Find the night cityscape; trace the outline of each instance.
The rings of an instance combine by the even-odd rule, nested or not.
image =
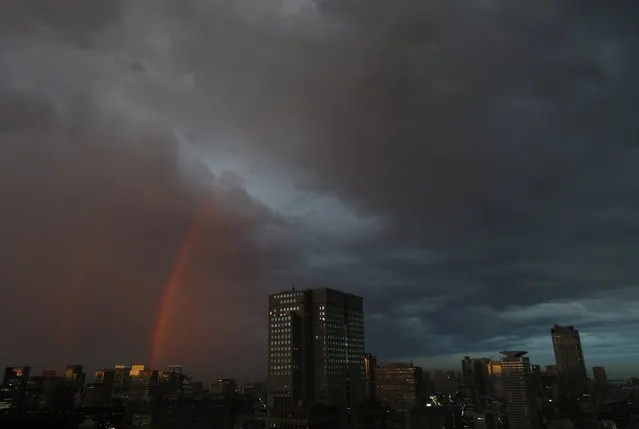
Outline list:
[[[0,0],[0,429],[639,429],[639,0]]]

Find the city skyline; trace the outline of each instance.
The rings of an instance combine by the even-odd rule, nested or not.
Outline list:
[[[384,360],[409,360],[427,367],[456,368],[463,355],[496,356],[500,350],[528,350],[534,363],[552,363],[551,324],[573,325],[580,329],[587,367],[606,366],[612,379],[639,373],[637,336],[639,295],[639,206],[636,195],[639,178],[636,122],[638,2],[426,0],[332,2],[326,11],[310,0],[279,2],[252,0],[169,0],[59,1],[54,8],[36,0],[4,0],[0,23],[0,280],[2,308],[0,363],[62,366],[79,358],[90,369],[112,362],[182,363],[196,374],[217,373],[252,379],[264,374],[267,345],[266,302],[268,294],[291,287],[329,287],[365,297],[367,350]]]
[[[278,318],[288,311],[302,312],[297,315],[303,318],[304,311],[313,320],[318,317],[323,320],[326,316],[324,307],[330,300],[325,296],[332,296],[331,300],[335,301],[335,297],[348,296],[355,300],[357,310],[354,321],[365,320],[363,309],[363,298],[328,288],[310,289],[292,289],[284,290],[268,295],[269,318],[268,346],[266,352],[266,364],[265,373],[259,376],[247,378],[243,381],[269,379],[271,372],[270,366],[273,359],[273,347],[278,348],[272,341],[286,339],[280,331],[284,325]],[[622,381],[639,375],[628,368],[624,371],[614,366],[602,366],[602,364],[588,365],[582,348],[581,333],[576,327],[553,324],[550,330],[553,357],[551,361],[540,361],[530,360],[529,363],[543,367],[555,367],[559,374],[564,374],[571,383],[579,382],[580,374],[586,375],[585,383],[576,389],[577,395],[587,390],[588,379],[596,380],[597,376],[594,372],[598,369],[605,374],[612,374],[612,380]],[[413,364],[427,372],[434,374],[438,372],[452,371],[464,374],[464,363],[472,356],[474,360],[493,362],[495,353],[489,352],[467,352],[460,354],[458,361],[462,360],[461,373],[458,368],[445,366],[433,367],[437,359],[432,358],[425,361],[415,361],[409,358],[385,358],[379,359],[377,355],[371,354],[366,345],[362,344],[362,375],[364,378],[368,359],[372,359],[382,365],[387,363],[406,362]],[[90,368],[78,364],[70,365],[66,364],[62,366],[66,371],[62,373],[67,375],[70,369],[82,372],[82,368],[88,369],[88,373],[98,373],[110,367],[118,368],[131,367],[132,371],[136,368],[157,371],[163,368],[173,371],[174,367],[182,369],[184,365],[173,363],[158,365],[153,359],[157,351],[154,344],[150,360],[124,363],[104,365]],[[1,365],[4,367],[29,368],[32,375],[41,370],[42,374],[51,373],[55,374],[59,368],[54,365],[45,365],[41,367],[35,367],[29,363],[17,365]],[[500,355],[513,356],[528,355],[528,351],[501,351],[496,353],[498,361]],[[235,378],[235,374],[223,374],[218,372],[212,375],[210,373],[203,376],[212,379],[219,379],[231,376]],[[314,331],[304,328],[307,335],[315,336]],[[290,335],[292,324],[288,328],[286,335]],[[365,323],[359,329],[365,330]],[[353,340],[346,339],[346,344]]]

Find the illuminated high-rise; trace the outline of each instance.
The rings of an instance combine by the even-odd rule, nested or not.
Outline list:
[[[269,296],[268,391],[269,428],[313,428],[321,419],[323,428],[339,427],[348,416],[344,414],[349,408],[364,402],[365,396],[363,301],[361,297],[329,289],[320,289],[280,292]]]
[[[588,393],[588,382],[587,373],[579,332],[578,330],[571,326],[563,326],[555,324],[551,330],[557,369],[560,382],[561,391],[565,396],[576,398],[584,394]]]

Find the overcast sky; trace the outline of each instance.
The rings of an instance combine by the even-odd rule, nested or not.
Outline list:
[[[606,365],[613,376],[637,375],[639,312],[639,5],[636,1],[542,0],[354,0],[319,9],[312,0],[3,0],[0,9],[0,283],[2,294],[0,365],[58,366],[79,362],[91,367],[150,361],[152,340],[163,291],[187,231],[196,222],[196,236],[180,271],[159,349],[161,364],[180,363],[200,377],[263,378],[266,359],[267,294],[291,287],[329,286],[365,297],[367,348],[382,359],[410,359],[429,368],[458,368],[461,355],[496,357],[501,349],[526,349],[535,363],[552,363],[551,324],[572,324],[580,329],[588,366]]]

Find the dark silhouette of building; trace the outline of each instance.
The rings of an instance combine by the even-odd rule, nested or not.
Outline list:
[[[557,369],[560,381],[561,393],[564,397],[575,403],[579,396],[588,393],[588,379],[580,338],[578,330],[571,326],[563,326],[555,324],[551,330]]]
[[[144,415],[148,414],[152,423],[152,427],[156,429],[197,429],[202,428],[233,429],[235,421],[235,410],[231,400],[221,395],[207,394],[197,394],[193,395],[176,395],[163,398],[154,403],[149,409],[137,409],[132,414]]]
[[[96,371],[95,376],[94,383],[88,384],[85,389],[84,404],[88,406],[97,407],[102,406],[112,401],[115,382],[115,378],[116,374],[114,369],[105,368]]]
[[[472,401],[475,410],[482,411],[486,408],[486,404],[489,396],[492,396],[490,368],[491,361],[487,358],[471,358],[467,356],[462,361],[462,371],[461,382],[464,392]]]
[[[210,389],[211,393],[224,395],[225,396],[230,396],[234,394],[237,388],[237,384],[235,379],[229,378],[221,378],[211,383],[211,387]]]
[[[122,398],[126,397],[129,391],[131,384],[131,366],[125,365],[116,365],[114,368],[114,375],[113,398]]]
[[[446,372],[439,370],[437,370],[434,375],[433,380],[433,393],[446,396],[453,396],[458,392],[459,388],[459,382],[454,371],[450,371]]]
[[[56,377],[56,370],[54,369],[43,369],[42,376],[46,378],[52,378]]]
[[[158,370],[145,370],[138,371],[138,374],[131,377],[130,398],[140,401],[150,401],[156,398],[159,391],[159,374]]]
[[[83,371],[83,365],[70,365],[66,367],[64,376],[65,384],[65,389],[69,389],[73,392],[72,394],[73,400],[75,405],[80,405],[82,401],[82,397],[84,394],[84,389],[86,382],[86,375]]]
[[[593,367],[593,374],[595,386],[595,399],[597,403],[600,403],[606,401],[608,397],[608,391],[609,389],[607,375],[606,371],[604,367]]]
[[[407,429],[465,429],[460,406],[450,405],[445,406],[438,406],[419,408],[404,413],[403,421],[397,419],[397,425],[394,427],[399,427]]]
[[[5,369],[0,392],[0,401],[11,403],[13,407],[19,408],[23,406],[26,398],[27,388],[31,370],[30,367],[6,367]]]
[[[71,381],[78,382],[83,381],[83,366],[81,365],[70,365],[66,367],[65,372],[65,376],[64,376],[66,380]]]
[[[365,401],[363,301],[361,297],[325,288],[299,291],[292,290],[269,295],[268,395],[268,419],[270,428],[312,428],[321,426],[326,429],[339,427],[350,419],[347,410]]]
[[[374,401],[376,400],[376,392],[375,394],[376,386],[375,388],[376,380],[375,369],[377,364],[376,359],[372,354],[366,353],[364,356],[364,372],[365,394],[365,398],[367,402]]]
[[[32,412],[27,413],[13,410],[5,412],[0,412],[0,427],[10,429],[64,429],[77,428],[79,423],[84,419],[74,414],[48,411]]]
[[[529,358],[525,356],[528,353],[524,351],[505,351],[501,352],[504,356],[502,360],[502,371],[501,376],[503,388],[504,404],[509,429],[533,429],[537,428],[539,423],[536,402],[536,397],[532,380],[532,370]]]
[[[376,367],[376,399],[381,403],[388,406],[393,410],[407,411],[416,408],[422,408],[424,404],[424,390],[422,385],[423,377],[423,373],[422,368],[416,366],[411,363],[384,363]]]

